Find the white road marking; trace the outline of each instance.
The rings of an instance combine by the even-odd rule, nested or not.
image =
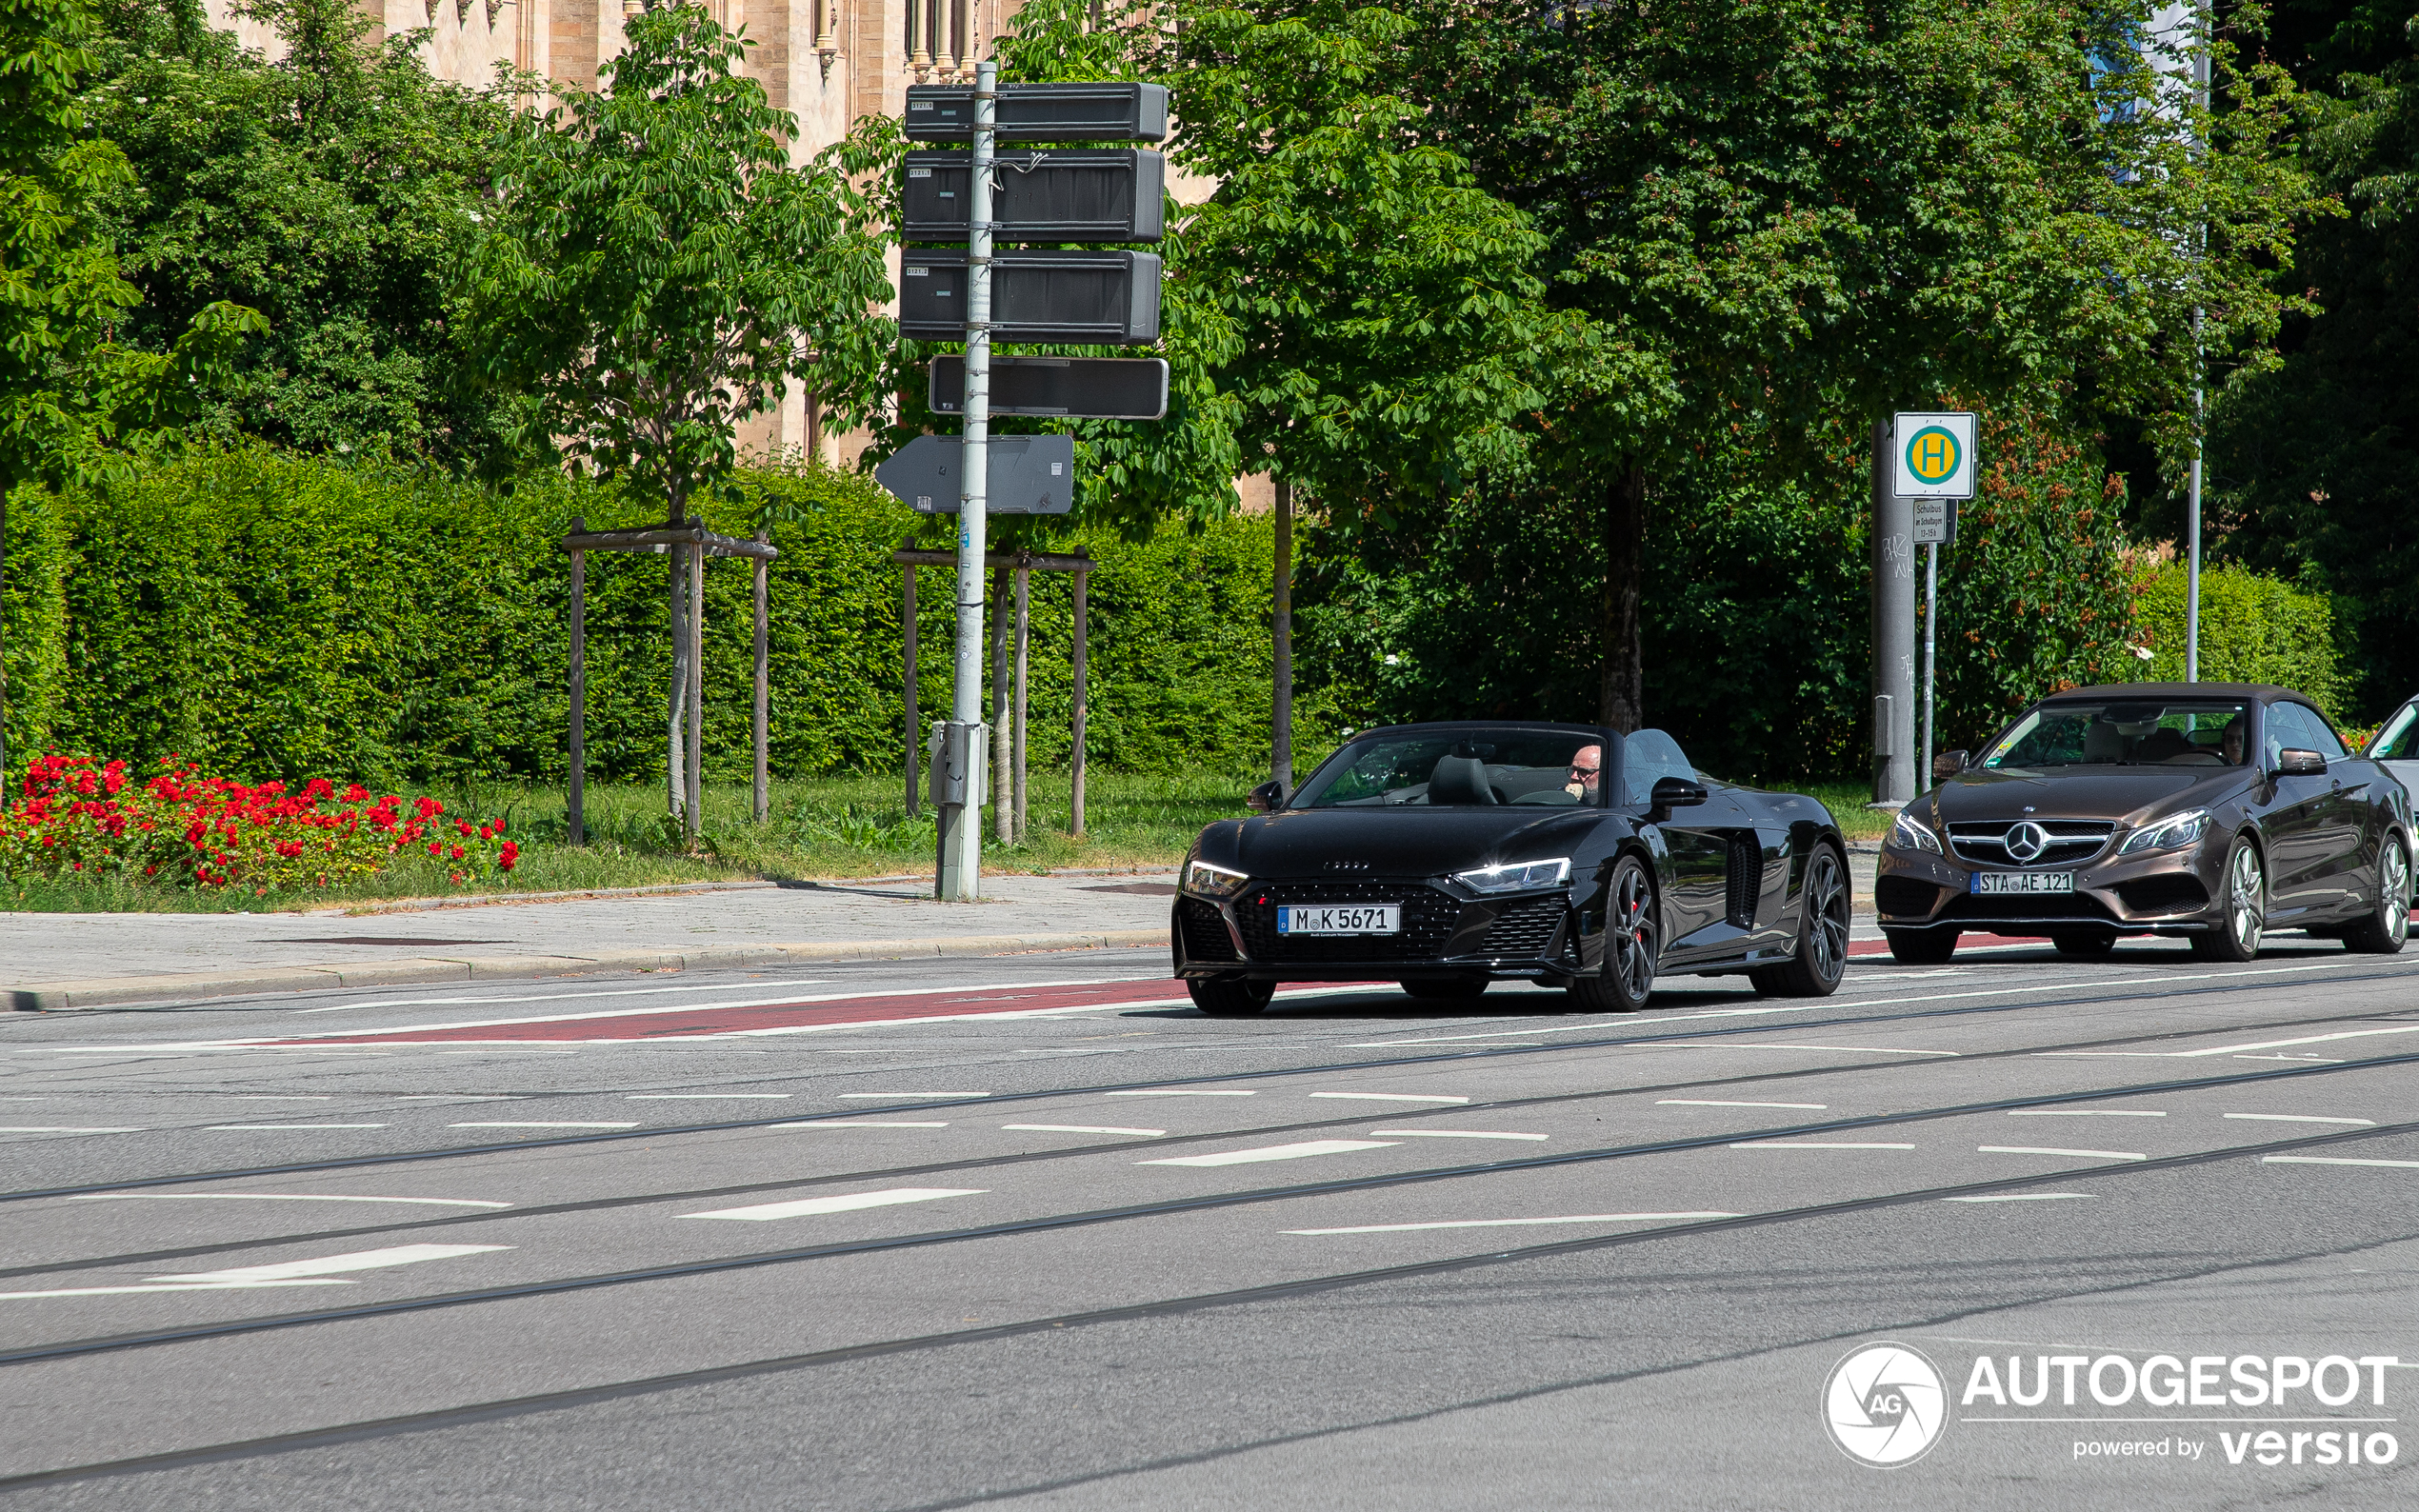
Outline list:
[[[169,1283],[211,1283],[282,1281],[381,1268],[509,1249],[515,1246],[422,1243],[210,1272],[167,1276],[156,1279]]]
[[[2090,1109],[2070,1108],[2008,1109],[2008,1116],[2038,1116],[2058,1117],[2076,1116],[2165,1117],[2169,1115],[2164,1111],[2150,1110]]]
[[[568,1128],[626,1129],[641,1126],[635,1122],[472,1122],[449,1124],[448,1128]]]
[[[1375,1129],[1369,1132],[1374,1137],[1506,1140],[1520,1141],[1544,1141],[1549,1139],[1549,1135],[1539,1133],[1427,1129]]]
[[[1246,1097],[1257,1094],[1252,1090],[1177,1088],[1109,1091],[1103,1095],[1110,1097],[1204,1096],[1209,1097]]]
[[[2253,1042],[2169,1053],[2175,1058],[2201,1058],[2285,1048],[2301,1045],[2328,1044],[2355,1039],[2419,1033],[2419,1024],[2391,1027],[2364,1029],[2262,1042]]]
[[[2223,1118],[2234,1120],[2300,1123],[2359,1126],[2374,1126],[2374,1121],[2353,1118],[2258,1113],[2229,1113],[2222,1114]]]
[[[1627,1213],[1520,1219],[1438,1222],[1367,1225],[1281,1231],[1289,1235],[1313,1236],[1516,1226],[1639,1222],[1725,1219],[1745,1216],[1732,1212],[1690,1211],[1681,1212]]]
[[[2299,1164],[2371,1167],[2407,1168],[2419,1169],[2419,1161],[2413,1161],[2293,1156],[2267,1156],[2263,1158],[2263,1164]]]
[[[1123,1135],[1140,1137],[1164,1137],[1168,1130],[1132,1127],[1076,1125],[1010,1124],[1002,1126],[1004,1130]]]
[[[2074,1148],[2010,1146],[1977,1146],[1978,1152],[2077,1158],[2140,1161],[2148,1158],[2145,1153]]]
[[[1758,1148],[1853,1149],[1912,1150],[1915,1146],[1911,1144],[1895,1143],[1785,1141],[1734,1142],[1729,1147],[1736,1149]]]
[[[1827,1110],[1828,1104],[1797,1103],[1671,1099],[1658,1101],[1656,1105],[1774,1108],[1786,1109]]]
[[[204,1125],[206,1131],[285,1131],[307,1130],[366,1129],[383,1128],[389,1125],[382,1123],[372,1124],[294,1124]]]
[[[2085,1200],[2092,1198],[2094,1194],[2084,1193],[2053,1192],[2049,1193],[2022,1193],[1960,1196],[1942,1199],[1950,1202],[1975,1204],[2065,1200]]]
[[[268,1289],[290,1286],[333,1286],[350,1285],[353,1283],[336,1279],[306,1279],[279,1282],[237,1282],[187,1284],[132,1284],[114,1286],[70,1288],[0,1294],[0,1301],[150,1293],[173,1293],[246,1289]]]
[[[1339,1140],[1315,1141],[1230,1151],[1207,1155],[1151,1160],[1135,1164],[1150,1165],[1214,1166],[1287,1160],[1389,1146],[1393,1142],[1370,1140]]]
[[[1308,1096],[1317,1099],[1395,1102],[1419,1104],[1464,1104],[1470,1101],[1469,1097],[1457,1096],[1370,1093],[1364,1092],[1312,1092]]]
[[[780,1093],[721,1093],[717,1094],[630,1094],[627,1100],[778,1100],[790,1098],[793,1094]]]
[[[174,1201],[208,1200],[336,1202],[403,1204],[431,1205],[450,1205],[497,1209],[512,1206],[510,1203],[481,1200],[456,1200],[406,1197],[297,1194],[190,1193],[118,1192],[114,1193],[78,1194],[69,1199],[78,1201],[156,1200]]]
[[[145,1131],[144,1126],[86,1126],[36,1125],[32,1126],[0,1126],[0,1133],[90,1133]]]
[[[990,1096],[989,1091],[890,1091],[884,1092],[840,1094],[841,1100],[897,1100],[983,1098]]]
[[[751,1221],[767,1221],[800,1216],[839,1213],[968,1195],[982,1195],[988,1189],[961,1189],[904,1187],[768,1204],[681,1215],[686,1218]]]
[[[773,1128],[943,1128],[950,1125],[944,1122],[850,1120],[841,1121],[811,1121],[790,1122],[769,1125]]]

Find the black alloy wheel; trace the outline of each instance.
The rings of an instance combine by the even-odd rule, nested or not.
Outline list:
[[[2381,840],[2377,868],[2378,893],[2370,912],[2346,931],[2344,938],[2349,948],[2360,952],[2390,955],[2401,952],[2409,933],[2411,895],[2410,886],[2411,869],[2407,846],[2401,835],[2389,832]]]
[[[2221,916],[2216,926],[2189,937],[2192,954],[2200,959],[2240,964],[2255,959],[2264,937],[2267,891],[2264,864],[2257,848],[2248,836],[2236,836],[2229,852],[2221,885]]]
[[[1809,858],[1802,898],[1803,916],[1795,952],[1786,964],[1750,970],[1749,979],[1757,992],[1764,995],[1816,997],[1832,995],[1844,978],[1850,926],[1851,898],[1845,861],[1833,846],[1819,843]]]
[[[1397,984],[1405,993],[1414,999],[1428,1001],[1462,1000],[1478,997],[1486,992],[1489,984],[1489,978],[1472,975],[1460,977],[1403,980]]]
[[[1891,930],[1886,932],[1891,955],[1897,963],[1914,965],[1938,965],[1949,961],[1955,950],[1961,931],[1952,925],[1921,930]]]
[[[1616,863],[1607,884],[1607,916],[1602,965],[1598,976],[1573,978],[1565,988],[1573,1005],[1587,1012],[1632,1012],[1644,1007],[1650,994],[1659,958],[1660,935],[1659,913],[1650,874],[1645,863],[1636,855],[1625,855]]]
[[[1206,979],[1198,978],[1188,981],[1189,993],[1197,1008],[1209,1016],[1238,1017],[1257,1015],[1266,1009],[1272,998],[1274,985],[1273,982],[1254,981],[1234,972]]]
[[[2110,955],[2116,943],[2116,934],[2107,931],[2062,931],[2052,935],[2052,944],[2057,952],[2064,956],[2082,959],[2101,959]]]

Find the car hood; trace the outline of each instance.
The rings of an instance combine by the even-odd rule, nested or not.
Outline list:
[[[2090,767],[1969,772],[1943,783],[1938,790],[1938,811],[1941,822],[2015,822],[2026,818],[2126,821],[2148,817],[2156,812],[2211,802],[2240,786],[2247,780],[2244,767],[2203,769]]]
[[[1445,809],[1404,808],[1292,810],[1208,826],[1197,844],[1198,858],[1266,879],[1431,876],[1512,860],[1545,859],[1569,851],[1607,816],[1603,810],[1545,809],[1516,806],[1498,808]],[[1329,862],[1356,864],[1330,868]]]

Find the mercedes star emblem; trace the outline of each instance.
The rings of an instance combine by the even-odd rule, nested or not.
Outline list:
[[[2003,842],[2009,854],[2019,862],[2029,863],[2042,854],[2049,846],[2050,838],[2043,826],[2036,823],[2026,821],[2014,825],[2006,832]]]

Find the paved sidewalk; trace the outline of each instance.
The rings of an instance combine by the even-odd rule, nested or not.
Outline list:
[[[845,884],[518,903],[383,914],[99,914],[0,913],[0,1006],[50,1010],[343,986],[525,978],[586,972],[748,966],[798,962],[1002,954],[1027,950],[1165,945],[1173,878],[1168,875],[987,876],[983,903],[952,905],[930,899],[929,883]]]

